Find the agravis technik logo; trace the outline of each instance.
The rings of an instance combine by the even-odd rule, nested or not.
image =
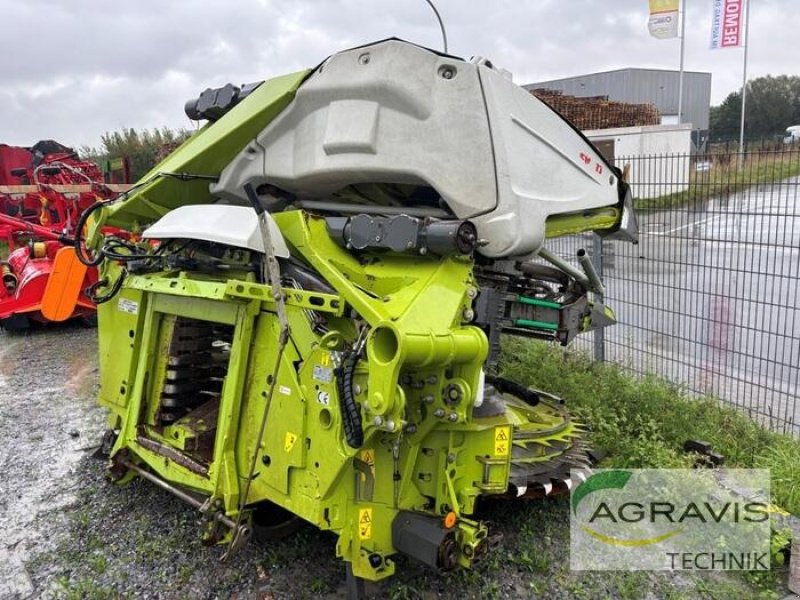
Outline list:
[[[628,570],[695,569],[752,570],[769,568],[769,548],[770,532],[768,508],[769,490],[769,473],[763,470],[599,470],[573,490],[571,498],[571,565],[573,569],[619,569]]]

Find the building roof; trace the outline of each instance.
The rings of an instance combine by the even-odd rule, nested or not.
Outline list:
[[[636,71],[641,72],[655,72],[679,74],[681,71],[674,69],[650,68],[642,67],[624,67],[626,68],[613,69],[554,78],[533,83],[525,84],[521,87],[529,88],[541,85],[545,83],[555,82],[567,80],[584,78],[593,76]],[[699,75],[706,75],[711,76],[712,72],[694,71],[684,70],[684,75],[690,74]]]

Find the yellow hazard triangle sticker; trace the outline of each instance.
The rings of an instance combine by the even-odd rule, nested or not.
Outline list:
[[[367,540],[371,538],[372,526],[372,508],[363,508],[359,510],[359,521],[358,525],[359,535],[359,539],[363,540]]]
[[[495,428],[494,443],[494,454],[497,456],[506,456],[509,454],[510,446],[510,426],[504,426]]]

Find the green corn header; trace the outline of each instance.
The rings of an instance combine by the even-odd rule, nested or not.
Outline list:
[[[547,238],[591,229],[620,237],[636,234],[626,183],[580,134],[486,61],[467,62],[393,39],[336,54],[313,71],[284,76],[255,85],[208,90],[185,107],[190,117],[210,121],[123,197],[96,206],[82,261],[100,263],[103,281],[98,289],[101,372],[100,402],[109,409],[109,477],[120,484],[140,475],[184,499],[206,517],[205,540],[227,544],[229,556],[257,529],[281,535],[299,518],[338,535],[337,552],[355,579],[381,580],[395,572],[392,554],[405,553],[439,569],[468,568],[491,549],[491,532],[474,515],[479,497],[534,498],[569,489],[576,474],[589,467],[581,424],[572,422],[559,399],[504,379],[499,373],[499,339],[503,333],[567,342],[580,332],[613,323],[613,313],[601,303],[602,284],[586,259],[581,270],[543,249]],[[104,238],[97,233],[106,224],[134,232],[134,241]]]

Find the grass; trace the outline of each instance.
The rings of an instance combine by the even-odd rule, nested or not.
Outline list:
[[[568,353],[545,343],[511,340],[505,347],[504,373],[513,380],[563,396],[576,419],[591,425],[593,445],[609,452],[602,466],[636,468],[662,467],[667,468],[691,467],[695,458],[681,450],[687,439],[700,439],[711,443],[714,450],[724,454],[727,468],[770,468],[774,502],[794,515],[800,515],[800,442],[790,437],[768,431],[745,414],[712,398],[693,398],[674,385],[655,377],[636,378],[615,364],[595,363],[578,353]]]
[[[704,157],[712,164],[708,171],[695,171],[693,163],[690,169],[688,187],[682,191],[646,199],[636,199],[634,205],[637,210],[643,211],[676,207],[702,202],[712,198],[725,197],[753,186],[780,181],[800,174],[800,150],[782,150],[780,151],[760,151],[747,153],[740,168],[737,154],[715,154]],[[642,167],[648,169],[647,165],[643,163]]]

